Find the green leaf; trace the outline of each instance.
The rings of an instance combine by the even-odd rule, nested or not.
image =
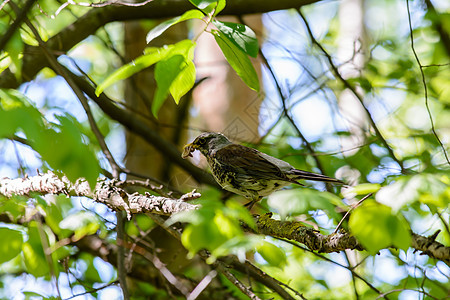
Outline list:
[[[378,191],[381,187],[381,185],[380,184],[364,183],[362,184],[360,184],[351,188],[350,192],[352,192],[356,194],[357,195],[364,195]]]
[[[171,19],[161,23],[152,29],[147,35],[146,40],[147,44],[149,43],[155,38],[159,36],[166,30],[170,27],[178,23],[191,19],[201,19],[205,16],[204,15],[201,11],[194,9],[186,12],[182,15]]]
[[[7,198],[0,196],[0,212],[5,214],[9,216],[14,222],[25,215],[25,212],[28,207],[27,203],[29,199],[24,196],[14,196],[10,198]]]
[[[150,47],[145,50],[145,54],[137,58],[132,62],[125,65],[118,69],[106,78],[102,83],[98,85],[95,92],[97,96],[98,96],[108,87],[118,81],[126,79],[130,77],[136,73],[144,69],[149,67],[154,64],[166,57],[166,56],[174,47],[174,45],[170,45],[159,48]]]
[[[227,239],[231,239],[232,237],[237,236],[242,234],[242,231],[239,226],[238,222],[234,219],[227,215],[222,211],[217,211],[213,221],[216,225],[222,235],[226,237]]]
[[[202,224],[196,225],[191,224],[187,226],[183,232],[181,240],[184,247],[189,250],[192,255],[202,249],[206,249],[212,251],[218,247],[225,242],[226,242],[227,238],[221,234],[219,229],[216,224],[200,223]]]
[[[170,224],[174,222],[191,222],[182,233],[182,244],[188,249],[192,255],[201,249],[208,249],[215,257],[237,252],[241,253],[244,248],[244,244],[249,246],[239,238],[244,236],[238,220],[235,217],[236,212],[232,212],[230,207],[224,207],[223,204],[217,201],[202,201],[202,205],[200,209],[187,213],[180,213],[172,216],[166,224]],[[239,249],[232,248],[235,244]],[[229,241],[233,239],[235,241]]]
[[[225,35],[232,43],[238,47],[247,54],[253,57],[257,57],[259,50],[259,46],[258,41],[255,34],[251,29],[251,28],[245,25],[229,22],[223,22],[215,20],[214,19],[213,23],[218,29],[221,33]]]
[[[195,67],[192,61],[195,43],[189,40],[184,40],[174,45],[174,47],[165,59],[156,64],[155,71],[155,79],[157,83],[157,87],[152,104],[152,112],[155,117],[157,117],[158,112],[170,92],[176,103],[178,104],[181,97],[187,93],[193,86],[195,82]]]
[[[450,186],[447,176],[440,174],[432,174],[424,173],[411,176],[403,176],[399,178],[392,184],[382,187],[376,195],[376,200],[392,208],[394,212],[401,210],[417,201],[425,203],[433,210],[437,207],[444,207],[448,206],[449,198],[448,190]],[[391,200],[395,198],[395,202]]]
[[[218,14],[225,8],[226,4],[226,0],[220,0],[217,2],[217,6],[215,6],[215,10],[213,16],[216,16]]]
[[[0,235],[3,242],[0,245],[0,264],[8,261],[12,259],[18,255],[22,251],[23,237],[21,232],[17,230],[2,227],[0,230]]]
[[[169,90],[176,103],[179,104],[180,99],[191,90],[195,83],[196,75],[196,71],[194,63],[191,61],[186,61],[185,59],[182,69],[172,83]]]
[[[83,176],[89,183],[92,189],[95,187],[100,168],[96,157],[92,150],[83,141],[83,137],[80,132],[78,123],[74,117],[67,115],[65,116],[56,116],[61,124],[55,126],[58,131],[54,130],[47,130],[42,134],[42,138],[34,142],[33,146],[39,153],[42,157],[53,169],[62,171],[67,176],[70,181],[74,182]]]
[[[60,223],[64,217],[63,213],[65,212],[61,208],[61,203],[69,201],[70,203],[70,199],[65,195],[58,195],[54,202],[46,208],[46,213],[45,217],[46,225],[48,225],[57,236],[61,239],[69,237],[73,231],[60,228]]]
[[[191,3],[200,9],[203,9],[207,7],[212,4],[216,3],[218,1],[216,0],[189,0]]]
[[[85,280],[88,282],[96,283],[101,282],[103,282],[102,278],[101,278],[97,269],[95,266],[94,261],[95,257],[91,255],[86,252],[80,252],[80,254],[79,258],[86,266],[86,271],[84,272]]]
[[[224,0],[220,0],[210,3],[208,6],[204,8],[202,8],[202,11],[206,14],[211,15],[212,12],[212,16],[216,16],[218,14],[224,9],[226,5],[226,1]]]
[[[6,45],[5,49],[8,53],[11,59],[11,61],[15,68],[14,74],[17,80],[21,80],[22,63],[22,59],[20,57],[21,53],[22,53],[24,48],[24,44],[21,37],[20,32],[17,30],[13,35]]]
[[[24,260],[25,266],[28,272],[34,276],[37,277],[48,275],[50,270],[48,265],[37,227],[35,223],[31,223],[28,229],[28,241],[22,244],[22,249]]]
[[[179,74],[184,68],[183,64],[185,60],[182,55],[174,55],[158,63],[155,68],[155,79],[157,83],[157,87],[154,98],[152,104],[152,112],[155,117],[157,117],[158,112],[161,107],[169,94],[171,85]]]
[[[209,259],[208,257],[207,263],[212,263],[219,257],[229,255],[231,254],[237,256],[240,261],[244,261],[246,257],[246,253],[249,251],[253,251],[257,246],[261,244],[262,240],[262,236],[254,235],[242,235],[242,234],[233,237],[223,243],[212,251]]]
[[[75,214],[72,214],[63,219],[59,224],[60,228],[70,230],[74,232],[73,240],[79,240],[85,236],[90,235],[96,233],[100,229],[100,225],[98,219],[93,213],[81,211]]]
[[[41,134],[44,129],[43,121],[43,117],[39,111],[28,103],[28,99],[22,94],[15,90],[0,89],[0,100],[1,98],[0,107],[0,137],[10,137],[16,133],[18,129],[22,129],[28,138],[37,139],[42,139]]]
[[[229,63],[236,72],[247,85],[252,89],[258,92],[260,88],[259,81],[257,74],[250,60],[246,54],[238,47],[224,34],[219,31],[213,31],[214,36],[216,41],[221,49],[225,57]]]
[[[0,110],[0,118],[1,122],[0,131],[0,137],[12,137],[20,128],[24,132],[29,143],[53,169],[62,171],[72,182],[83,176],[89,183],[92,188],[95,187],[100,168],[96,157],[89,147],[83,141],[84,137],[80,132],[81,126],[75,118],[69,115],[63,116],[56,116],[60,124],[50,124],[53,128],[44,125],[44,119],[40,112],[35,108],[26,103],[27,99],[19,93],[11,92],[7,90],[0,90],[1,103]]]
[[[287,259],[285,252],[281,250],[281,249],[271,243],[264,241],[259,245],[257,247],[257,251],[271,266],[280,267],[280,268],[286,265]]]
[[[249,210],[236,201],[232,200],[228,200],[226,203],[226,208],[224,209],[224,213],[232,218],[236,220],[239,220],[244,222],[250,227],[254,229],[256,229],[256,224],[254,219]]]
[[[337,206],[342,206],[342,200],[337,196],[327,192],[320,192],[316,190],[305,188],[296,188],[294,189],[282,190],[270,195],[268,201],[269,206],[274,209],[284,218],[289,215],[293,215],[306,214],[310,211],[320,209],[326,211],[328,215],[336,220],[340,219],[340,215],[336,213],[335,208]]]
[[[391,209],[388,207],[371,200],[368,200],[359,207],[354,210],[350,217],[349,226],[351,231],[368,251],[370,254],[375,254],[380,250],[391,246],[395,246],[406,251],[412,241],[407,223],[402,216],[393,215]]]

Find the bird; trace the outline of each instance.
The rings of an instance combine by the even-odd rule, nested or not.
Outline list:
[[[196,137],[193,142],[184,146],[182,158],[192,157],[192,153],[197,150],[205,156],[214,178],[221,187],[226,190],[250,199],[250,201],[244,205],[250,210],[256,202],[278,190],[290,184],[295,184],[303,186],[298,180],[309,180],[327,182],[338,184],[345,184],[340,180],[319,174],[296,169],[288,163],[252,148],[231,142],[226,136],[221,133],[211,132],[205,132]]]

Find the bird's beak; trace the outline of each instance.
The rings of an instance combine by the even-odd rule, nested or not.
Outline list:
[[[186,159],[188,157],[192,157],[192,152],[196,150],[194,145],[192,143],[188,143],[190,144],[185,145],[183,149],[182,155],[181,155],[183,159]]]

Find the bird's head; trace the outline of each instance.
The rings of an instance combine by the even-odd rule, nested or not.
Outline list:
[[[232,144],[231,143],[226,136],[220,133],[208,132],[207,133],[203,133],[196,137],[192,143],[185,145],[183,151],[182,156],[184,159],[188,157],[192,157],[192,152],[198,150],[204,155],[208,154],[211,151],[220,149],[225,146]]]

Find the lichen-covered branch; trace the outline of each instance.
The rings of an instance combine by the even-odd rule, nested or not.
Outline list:
[[[292,240],[296,241],[305,245],[310,249],[315,251],[329,253],[342,251],[348,249],[353,250],[363,250],[361,244],[357,241],[355,237],[345,232],[340,232],[328,235],[321,234],[319,231],[309,227],[304,226],[304,224],[300,222],[290,221],[283,221],[272,219],[272,213],[259,216],[255,216],[256,220],[257,229],[256,233]],[[248,227],[243,227],[248,230],[252,230]]]
[[[83,179],[79,179],[75,183],[71,183],[66,176],[59,177],[51,171],[47,173],[29,177],[14,179],[5,178],[0,180],[0,195],[7,197],[11,197],[17,195],[29,196],[33,193],[44,194],[65,194],[69,196],[86,196],[98,202],[106,205],[113,210],[118,211],[126,211],[129,219],[131,214],[146,213],[152,213],[164,215],[170,215],[182,211],[197,209],[199,206],[186,202],[187,199],[194,199],[200,197],[199,193],[192,192],[185,195],[178,199],[156,196],[146,193],[143,194],[135,193],[130,194],[121,188],[125,182],[117,180],[108,180],[105,178],[98,179],[96,187],[94,191],[91,190],[87,181]]]
[[[305,245],[311,250],[326,253],[343,251],[347,249],[352,250],[364,250],[363,246],[359,243],[357,239],[349,233],[344,231],[339,232],[328,235],[321,234],[318,230],[304,226],[301,222],[291,221],[283,221],[272,219],[272,213],[255,216],[257,228],[256,231],[243,224],[245,230],[252,232],[295,241]],[[412,233],[411,247],[419,251],[423,254],[442,261],[450,266],[450,247],[443,245],[435,240],[439,232],[427,237]]]
[[[412,234],[412,243],[411,247],[418,251],[422,251],[422,254],[435,258],[444,262],[450,267],[450,247],[447,247],[440,243],[435,240],[440,231],[436,231],[433,235],[426,237],[413,233]]]
[[[65,176],[61,178],[49,171],[47,173],[29,177],[14,179],[5,178],[0,180],[0,195],[7,197],[18,195],[29,196],[34,193],[43,194],[65,194],[69,196],[85,196],[105,205],[116,211],[125,211],[130,219],[132,214],[149,213],[164,215],[171,215],[178,212],[199,209],[199,205],[191,204],[185,201],[200,198],[200,194],[194,191],[186,194],[177,199],[152,195],[146,192],[142,194],[136,193],[129,194],[121,187],[126,186],[126,181],[110,180],[103,178],[98,180],[95,190],[91,191],[89,185],[83,178],[71,183]],[[271,218],[273,214],[269,213],[261,216],[255,215],[256,231],[243,224],[244,230],[255,233],[295,241],[305,245],[311,250],[326,253],[337,252],[345,250],[363,250],[363,247],[354,236],[347,232],[343,231],[327,235],[323,234],[312,228],[304,226],[301,222],[276,220]],[[439,231],[427,237],[412,233],[411,247],[431,257],[442,261],[450,266],[450,247],[443,245],[435,240]]]

